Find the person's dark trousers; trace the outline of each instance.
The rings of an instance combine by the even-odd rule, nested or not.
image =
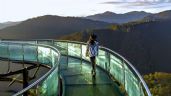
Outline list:
[[[94,56],[92,57],[90,57],[91,65],[92,63],[92,69],[93,67],[92,74],[94,71],[94,76],[96,73],[96,57]]]

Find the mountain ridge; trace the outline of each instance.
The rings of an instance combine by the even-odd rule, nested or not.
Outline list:
[[[152,14],[142,19],[142,20],[146,21],[150,21],[163,20],[171,20],[171,10],[166,10],[168,11],[159,12],[161,13]]]
[[[121,24],[130,22],[142,19],[147,16],[152,14],[153,13],[149,13],[142,11],[134,11],[122,14],[117,14],[113,12],[107,11],[106,12],[93,15],[92,15],[85,17],[83,18],[85,18],[98,21],[102,21],[110,23],[116,23]]]
[[[46,15],[44,16],[43,16],[32,18],[22,22],[19,24],[15,26],[13,26],[6,28],[0,30],[0,34],[1,38],[10,39],[44,39],[55,38],[55,39],[61,36],[61,35],[65,35],[74,32],[79,32],[83,30],[103,28],[111,24],[105,22],[95,21],[87,19],[72,17],[63,17],[51,15]]]

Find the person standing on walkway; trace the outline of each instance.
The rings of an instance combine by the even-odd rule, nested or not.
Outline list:
[[[96,74],[96,56],[98,56],[99,45],[96,39],[97,39],[97,36],[95,34],[91,34],[87,43],[86,56],[89,56],[90,58],[90,59],[92,66],[92,71],[91,72],[94,77]]]

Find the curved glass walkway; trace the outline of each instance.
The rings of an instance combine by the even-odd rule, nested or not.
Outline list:
[[[146,84],[136,69],[124,58],[115,52],[107,48],[101,46],[99,51],[99,55],[97,58],[97,67],[96,72],[97,70],[96,78],[92,78],[91,73],[91,67],[89,59],[85,55],[86,48],[86,44],[81,42],[67,41],[43,40],[31,40],[27,41],[11,40],[1,40],[0,47],[0,57],[7,60],[16,61],[22,61],[33,62],[40,65],[47,66],[51,69],[44,75],[33,83],[30,84],[22,90],[13,95],[15,96],[22,95],[26,96],[30,95],[39,96],[57,96],[55,95],[64,96],[121,96],[152,96]],[[20,74],[14,72],[13,74],[9,73],[4,74],[0,74],[0,78],[6,78],[7,75]],[[24,68],[25,69],[29,70],[28,68]]]

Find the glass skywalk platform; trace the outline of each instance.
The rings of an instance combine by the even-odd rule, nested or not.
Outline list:
[[[20,95],[29,96],[31,95],[36,96],[57,96],[55,95],[62,96],[128,96],[152,96],[146,84],[141,76],[135,68],[123,57],[117,53],[107,48],[101,46],[99,51],[99,55],[97,58],[97,67],[96,72],[97,70],[96,78],[93,78],[91,74],[91,67],[90,63],[89,58],[85,56],[86,43],[70,41],[66,41],[44,40],[27,40],[23,41],[19,40],[1,40],[0,47],[0,57],[7,60],[14,61],[19,61],[30,62],[38,64],[42,66],[47,66],[51,69],[45,74],[37,80],[29,85],[21,91],[17,92],[14,96],[22,96]],[[0,78],[5,78],[5,75],[0,74]],[[6,75],[12,74],[11,73],[7,73]]]

